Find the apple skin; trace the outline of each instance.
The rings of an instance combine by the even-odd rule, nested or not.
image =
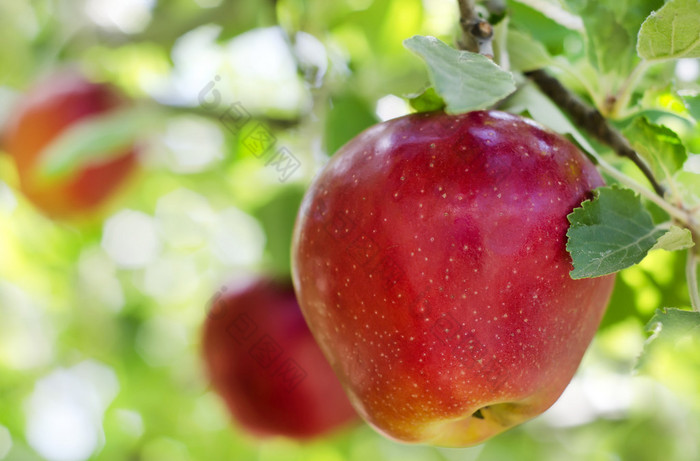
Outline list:
[[[302,316],[291,284],[264,278],[249,278],[230,285],[216,295],[204,325],[202,342],[205,365],[214,388],[223,398],[235,420],[247,431],[259,437],[282,436],[298,439],[308,439],[327,433],[359,419],[333,371],[318,347]]]
[[[3,148],[15,159],[20,181],[20,187],[25,196],[47,215],[56,218],[70,218],[95,211],[127,178],[134,169],[136,162],[135,151],[131,149],[107,161],[85,165],[68,178],[49,183],[40,181],[36,174],[37,165],[46,147],[64,131],[72,125],[90,117],[112,110],[125,104],[124,98],[111,86],[89,82],[82,76],[71,71],[63,71],[49,77],[28,90],[12,113],[3,135]]]
[[[614,285],[614,276],[577,280],[570,279],[571,260],[566,250],[567,215],[604,182],[592,164],[572,143],[529,120],[498,111],[477,111],[456,116],[439,113],[413,114],[370,127],[340,149],[310,187],[302,203],[293,238],[293,280],[301,309],[314,335],[361,416],[379,432],[398,441],[457,447],[475,445],[544,411],[556,401],[573,376],[599,324]]]

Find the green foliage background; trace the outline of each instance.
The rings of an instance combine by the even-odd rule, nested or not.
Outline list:
[[[572,385],[556,409],[481,446],[461,450],[402,445],[382,438],[364,424],[306,444],[284,439],[256,440],[232,423],[205,379],[199,351],[199,332],[211,295],[227,279],[250,272],[288,275],[290,235],[299,201],[311,178],[340,145],[387,113],[409,112],[408,100],[430,85],[426,66],[401,43],[412,35],[432,35],[451,45],[458,35],[458,9],[452,0],[312,0],[244,1],[190,0],[115,2],[99,1],[18,0],[0,3],[0,123],[12,110],[14,101],[38,78],[64,66],[75,66],[95,80],[113,83],[134,99],[153,124],[147,131],[126,128],[125,139],[138,135],[142,156],[141,172],[97,217],[76,222],[51,222],[21,196],[12,159],[0,151],[0,461],[59,459],[41,444],[88,435],[95,448],[71,459],[169,461],[210,460],[592,460],[700,460],[700,336],[697,328],[677,328],[690,320],[673,317],[675,326],[639,362],[657,308],[689,306],[682,253],[653,250],[640,264],[622,271],[604,322]],[[510,1],[496,29],[496,63],[509,54],[514,71],[549,65],[567,86],[601,109],[609,108],[607,96],[621,92],[639,61],[635,51],[637,32],[648,13],[663,6],[663,0],[588,1]],[[653,64],[628,94],[631,105],[609,113],[624,127],[639,113],[674,130],[691,156],[700,151],[697,99],[699,78],[681,79],[675,59]],[[259,121],[300,161],[301,167],[286,181],[245,143]],[[131,266],[114,253],[106,236],[114,217],[134,216],[154,243],[138,247],[144,236],[134,231],[137,248],[150,250]],[[547,110],[544,96],[518,80],[521,90],[504,103],[507,109],[525,113],[554,128],[566,122],[561,113]],[[86,411],[88,423],[59,419],[33,427],[40,409],[71,402]],[[252,121],[233,133],[220,116],[237,101],[251,114]],[[578,134],[628,175],[644,181],[632,166],[611,156],[601,145]],[[199,94],[211,82],[223,96],[219,104],[200,104]],[[114,4],[133,6],[120,17]],[[682,184],[699,190],[694,176]],[[680,2],[700,11],[697,1]]]

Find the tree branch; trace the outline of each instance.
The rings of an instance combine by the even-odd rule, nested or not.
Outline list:
[[[223,114],[225,114],[227,107],[222,105],[219,109],[211,109],[200,106],[179,106],[175,105],[159,104],[160,107],[173,114],[186,115],[193,115],[218,121],[221,124]],[[250,121],[260,122],[273,129],[284,130],[292,128],[300,125],[305,114],[302,114],[288,118],[278,117],[259,114],[251,114]]]
[[[555,78],[547,74],[543,69],[539,69],[525,73],[552,101],[571,117],[575,123],[604,144],[612,148],[617,155],[628,158],[639,168],[649,181],[655,191],[659,196],[664,197],[665,190],[657,181],[650,168],[646,163],[629,144],[627,140],[616,129],[611,126],[599,111],[589,106],[566,88]]]
[[[458,0],[460,12],[460,25],[463,31],[462,38],[458,44],[461,49],[481,54],[491,59],[494,57],[492,44],[493,28],[489,22],[480,18],[476,12],[473,0]]]

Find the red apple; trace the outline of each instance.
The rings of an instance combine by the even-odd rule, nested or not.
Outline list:
[[[297,221],[293,245],[293,278],[300,305],[313,334],[335,370],[359,413],[380,432],[399,441],[455,446],[473,445],[539,414],[554,403],[573,376],[605,310],[614,282],[614,276],[580,280],[570,279],[571,260],[566,250],[567,215],[604,182],[590,161],[572,143],[528,120],[498,111],[480,111],[454,116],[439,113],[415,114],[391,120],[368,129],[340,149],[307,192]]]
[[[243,428],[258,436],[271,436],[278,435],[303,439],[321,435],[358,418],[333,371],[322,354],[310,332],[299,309],[291,284],[262,279],[251,279],[228,286],[217,294],[204,326],[203,337],[203,349],[206,366],[213,385],[225,401],[233,416]]]
[[[107,161],[85,165],[71,177],[59,181],[48,183],[40,180],[36,173],[37,165],[48,145],[70,126],[81,121],[124,105],[124,99],[110,86],[88,82],[80,75],[70,72],[64,72],[52,76],[28,90],[10,117],[3,138],[3,147],[15,160],[23,193],[38,207],[51,217],[71,217],[93,211],[109,197],[135,167],[135,153],[130,150]]]

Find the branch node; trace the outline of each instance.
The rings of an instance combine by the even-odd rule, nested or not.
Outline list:
[[[471,28],[471,33],[475,36],[482,39],[488,39],[492,38],[493,34],[493,29],[492,25],[488,22],[483,20],[479,20],[479,21],[473,24]]]
[[[475,9],[473,0],[458,0],[460,11],[460,24],[463,34],[462,40],[459,41],[459,47],[465,50],[481,54],[493,60],[493,49],[492,45],[493,29],[492,25],[487,21],[480,18]]]

